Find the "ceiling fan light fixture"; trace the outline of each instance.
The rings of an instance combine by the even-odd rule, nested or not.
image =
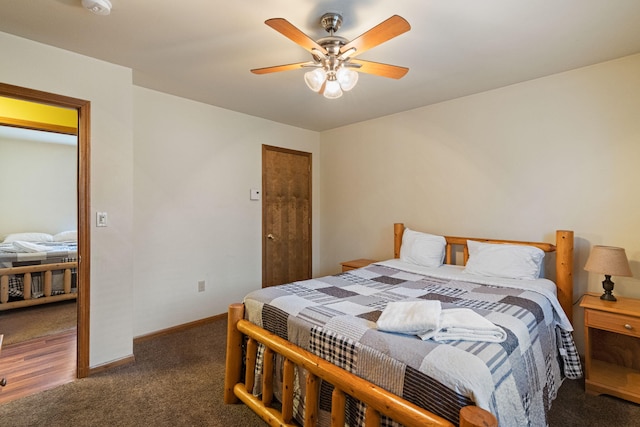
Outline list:
[[[327,79],[323,95],[329,99],[336,99],[342,96],[343,92],[338,81],[334,79]]]
[[[304,74],[304,78],[305,82],[310,89],[315,92],[319,92],[326,78],[326,72],[321,68],[317,68],[312,71],[307,72]]]
[[[349,91],[355,87],[358,81],[359,76],[357,72],[351,69],[343,67],[338,70],[336,74],[337,79],[343,91]]]
[[[344,91],[351,91],[356,85],[360,75],[354,69],[360,72],[398,79],[402,77],[408,72],[408,68],[362,60],[352,61],[352,58],[362,53],[410,30],[410,25],[404,18],[394,15],[350,41],[343,37],[334,34],[340,27],[342,23],[342,15],[337,12],[323,14],[320,22],[323,28],[328,32],[329,36],[314,40],[284,18],[272,18],[265,21],[267,25],[280,33],[311,53],[314,62],[304,62],[254,69],[250,71],[256,74],[263,74],[309,67],[314,67],[313,71],[306,72],[304,76],[305,83],[314,92],[323,94],[326,98],[333,99],[341,97]]]

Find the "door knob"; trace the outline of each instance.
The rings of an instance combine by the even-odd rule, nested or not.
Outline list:
[[[267,236],[268,239],[270,240],[274,240],[275,238],[273,234],[269,233]]]

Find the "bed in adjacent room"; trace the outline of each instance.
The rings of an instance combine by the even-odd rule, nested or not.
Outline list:
[[[295,420],[306,425],[408,425],[521,425],[546,426],[546,416],[564,378],[579,378],[583,373],[571,332],[573,232],[557,231],[555,244],[443,236],[414,231],[396,223],[394,249],[395,258],[339,274],[254,291],[245,297],[243,304],[231,305],[229,313],[225,402],[243,401],[271,425],[291,424]],[[555,282],[542,277],[545,270],[555,270]],[[555,263],[544,262],[546,253]]]
[[[76,270],[77,266],[77,233],[73,231],[67,231],[52,235],[45,233],[15,233],[8,235],[0,245],[0,311],[14,308],[30,306],[77,298]]]

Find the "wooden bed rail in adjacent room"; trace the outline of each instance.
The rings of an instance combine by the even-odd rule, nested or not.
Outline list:
[[[451,264],[455,262],[453,255],[453,246],[459,246],[463,248],[463,256],[462,265],[466,265],[469,255],[466,243],[468,239],[486,243],[496,243],[525,245],[537,247],[546,253],[555,252],[555,281],[557,288],[557,296],[559,301],[569,320],[572,321],[573,307],[573,262],[574,232],[567,230],[556,230],[556,244],[540,242],[529,242],[506,240],[487,239],[471,237],[463,237],[445,236],[446,244],[445,264]],[[403,223],[394,223],[394,257],[399,258],[402,241],[402,237],[405,227]]]
[[[305,413],[304,426],[315,426],[318,414],[320,379],[333,385],[331,421],[332,426],[344,426],[346,394],[366,404],[365,423],[367,427],[380,425],[380,417],[384,415],[406,426],[428,426],[445,427],[454,426],[450,422],[419,407],[357,376],[338,368],[330,363],[259,327],[244,319],[244,305],[240,303],[229,305],[227,335],[227,348],[224,399],[224,403],[237,403],[239,398],[271,426],[295,426],[293,411],[294,365],[300,366],[309,372],[306,382]],[[491,413],[474,406],[463,407],[460,413],[460,427],[497,427],[497,421]],[[283,356],[284,360],[281,410],[271,407],[273,399],[273,362],[275,353]],[[252,394],[258,342],[265,346],[263,369],[263,386],[261,399]],[[243,364],[243,343],[245,334],[248,338],[246,348],[245,381],[241,383]]]
[[[67,262],[25,266],[4,268],[0,269],[0,311],[19,307],[23,307],[77,298],[77,292],[72,292],[72,270],[77,268],[77,262]],[[13,275],[23,275],[23,299],[13,301],[9,301],[9,278]],[[42,273],[43,289],[44,296],[39,298],[32,298],[31,291],[32,277],[33,273]],[[63,271],[63,293],[55,295],[53,295],[53,271]]]

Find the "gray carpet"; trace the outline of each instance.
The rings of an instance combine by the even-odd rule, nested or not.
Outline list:
[[[609,427],[613,426],[620,427],[627,427],[640,426],[640,405],[628,402],[624,400],[605,395],[595,396],[586,394],[584,390],[584,380],[565,380],[556,399],[553,404],[549,419],[549,426],[554,427]]]
[[[193,426],[265,426],[266,424],[244,405],[223,405],[222,400],[226,328],[226,321],[222,320],[183,331],[136,343],[134,349],[137,363],[115,369],[19,400],[0,405],[0,425],[23,426]],[[619,427],[640,425],[640,406],[606,396],[587,396],[581,381],[565,381],[551,411],[550,426],[614,426]]]

